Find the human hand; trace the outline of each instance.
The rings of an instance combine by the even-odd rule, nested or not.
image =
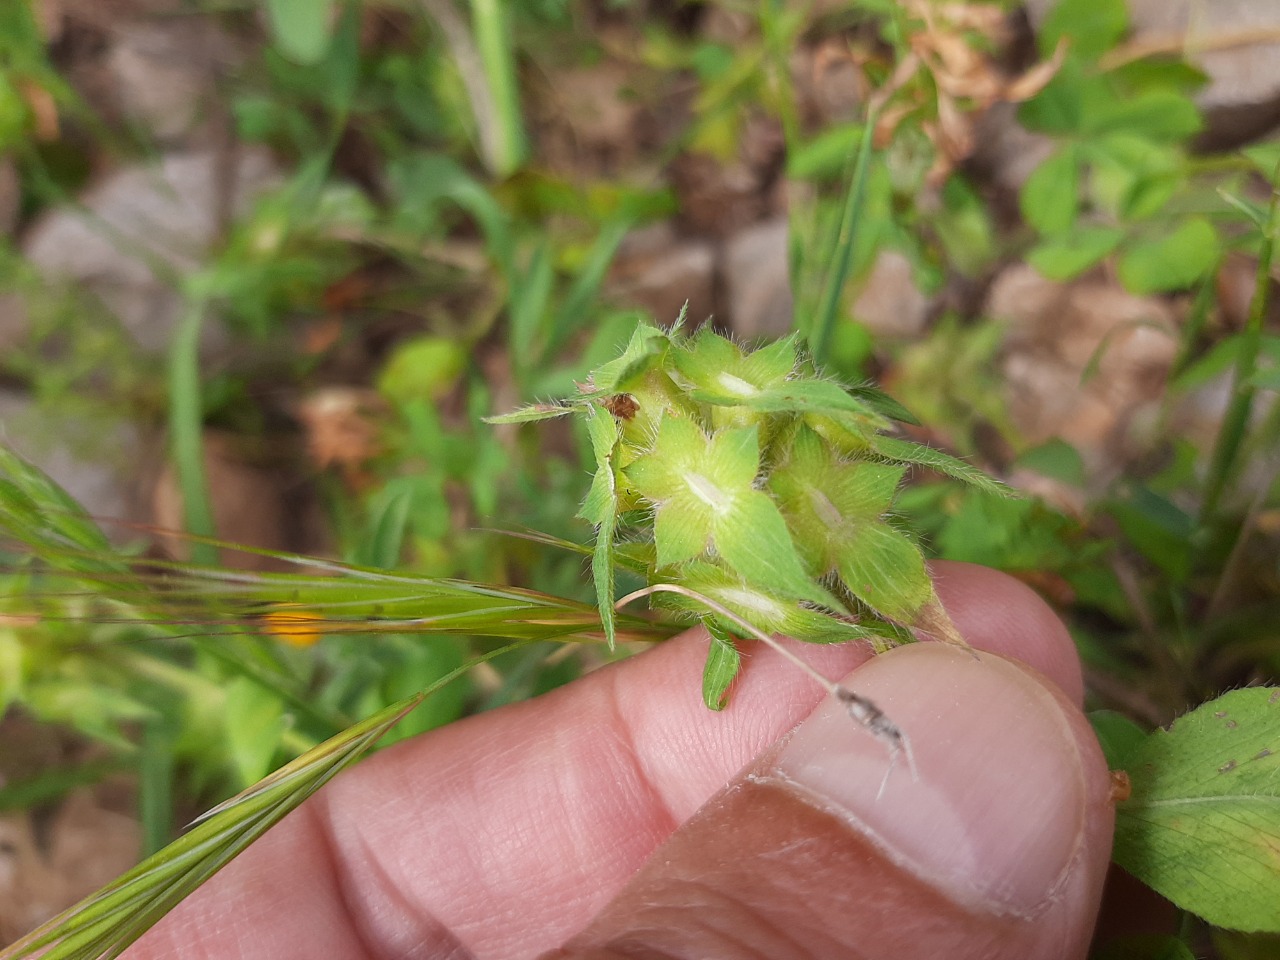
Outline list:
[[[126,958],[529,958],[623,958],[714,957],[718,960],[833,958],[1033,960],[1084,957],[1101,895],[1114,825],[1107,768],[1080,708],[1080,667],[1067,632],[1043,603],[1017,581],[979,567],[938,563],[937,592],[980,658],[941,644],[915,644],[872,659],[863,648],[802,646],[800,653],[828,676],[836,677],[875,702],[909,737],[920,779],[899,762],[878,795],[890,755],[803,674],[769,650],[754,646],[727,710],[713,714],[701,704],[697,682],[708,640],[697,630],[538,699],[470,718],[387,749],[341,777],[289,817],[144,937]]]

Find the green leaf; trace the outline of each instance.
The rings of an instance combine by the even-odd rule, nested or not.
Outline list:
[[[1204,124],[1199,111],[1190,97],[1170,90],[1154,89],[1144,91],[1134,96],[1111,96],[1087,101],[1082,121],[1084,133],[1097,134],[1115,131],[1157,140],[1182,141],[1200,131]]]
[[[699,515],[695,520],[677,505],[667,504],[658,508],[654,523],[654,530],[656,550],[656,562],[659,568],[670,567],[695,558],[706,550],[710,541],[710,520]]]
[[[654,359],[661,355],[671,342],[668,335],[662,330],[652,325],[642,323],[637,326],[627,346],[620,356],[598,368],[592,375],[591,387],[594,393],[609,394],[623,392],[633,381],[651,368]]]
[[[1077,487],[1083,488],[1086,481],[1086,473],[1083,459],[1077,449],[1065,441],[1055,438],[1028,450],[1019,456],[1015,462],[1017,468],[1026,469]]]
[[[1221,242],[1215,229],[1206,218],[1192,217],[1183,221],[1169,233],[1153,237],[1132,246],[1121,256],[1118,266],[1119,277],[1127,289],[1138,294],[1174,291],[1188,288],[1212,269],[1221,255]]]
[[[1192,570],[1194,518],[1167,498],[1155,492],[1145,485],[1128,484],[1120,487],[1116,498],[1109,504],[1109,509],[1130,541],[1150,562],[1163,571],[1177,584],[1184,583]]]
[[[905,471],[901,466],[863,461],[837,462],[817,433],[803,428],[794,439],[789,461],[772,472],[768,486],[778,500],[811,576],[820,578],[837,569],[842,554],[858,527],[878,520],[888,510]]]
[[[305,65],[316,64],[323,58],[328,48],[332,35],[333,11],[337,0],[266,0],[268,20],[276,45],[285,56],[297,63]]]
[[[865,404],[872,411],[894,421],[918,426],[922,423],[910,410],[888,394],[873,386],[866,384],[847,387],[846,393]]]
[[[1094,265],[1113,251],[1125,237],[1125,231],[1118,228],[1079,226],[1072,230],[1046,239],[1028,253],[1027,260],[1034,268],[1048,279],[1057,280],[1066,280],[1078,275]]]
[[[1133,795],[1118,806],[1114,858],[1118,864],[1168,899],[1217,926],[1244,931],[1280,932],[1280,775],[1280,688],[1255,687],[1232,691],[1180,718],[1167,730],[1159,730],[1147,737],[1128,759]]]
[[[238,677],[227,686],[225,722],[230,753],[242,783],[247,785],[255,782],[271,770],[271,761],[278,747],[284,728],[284,712],[281,700],[263,687],[247,677]]]
[[[1072,53],[1086,60],[1095,60],[1111,48],[1123,37],[1129,26],[1129,16],[1125,0],[1060,0],[1045,18],[1040,27],[1037,40],[1042,56],[1049,57],[1061,40],[1066,39],[1071,45]]]
[[[1160,210],[1186,181],[1185,160],[1180,149],[1123,131],[1105,135],[1082,148],[1091,166],[1090,187],[1095,203],[1117,218],[1123,220],[1136,220],[1151,216]]]
[[[1030,130],[1057,136],[1071,136],[1079,133],[1082,125],[1085,101],[1106,94],[1106,83],[1101,78],[1086,74],[1078,56],[1068,56],[1057,73],[1037,95],[1021,105],[1018,111],[1018,121]]]
[[[1097,710],[1089,713],[1088,718],[1098,739],[1109,767],[1114,770],[1125,769],[1128,765],[1129,759],[1147,736],[1147,732],[1123,714],[1109,710]]]
[[[467,363],[467,351],[453,339],[436,336],[422,336],[401,343],[395,350],[377,378],[377,387],[380,393],[395,404],[403,405],[414,400],[424,400],[434,404],[453,390]]]
[[[762,491],[748,491],[735,505],[734,511],[717,522],[714,534],[715,547],[726,565],[749,583],[795,599],[805,599],[838,607],[834,600],[808,577],[777,505]]]
[[[797,180],[818,180],[838,177],[847,167],[849,158],[857,149],[863,134],[862,127],[851,124],[844,124],[829,127],[787,153],[787,176]]]
[[[741,657],[731,634],[713,619],[705,619],[704,625],[712,637],[703,674],[702,692],[704,703],[712,710],[721,711],[728,702],[730,686],[741,669]]]
[[[840,553],[838,569],[841,577],[852,593],[873,609],[885,616],[904,623],[912,623],[925,605],[934,599],[933,587],[919,547],[904,534],[883,521],[854,525]]]
[[[1258,172],[1271,181],[1276,175],[1277,171],[1280,167],[1280,142],[1271,142],[1256,144],[1242,149],[1243,155],[1254,165]]]
[[[1027,223],[1043,234],[1057,234],[1070,228],[1074,222],[1078,211],[1079,197],[1078,181],[1079,173],[1079,155],[1074,145],[1067,143],[1036,168],[1028,178],[1020,193],[1020,208]]]

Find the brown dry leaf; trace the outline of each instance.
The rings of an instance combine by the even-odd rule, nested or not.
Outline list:
[[[990,108],[999,102],[1024,100],[1038,93],[1059,70],[1067,48],[1061,43],[1049,59],[1015,78],[1007,78],[976,38],[999,44],[1007,39],[1005,14],[998,5],[989,3],[955,3],[936,5],[926,0],[906,0],[907,9],[924,24],[910,39],[910,53],[904,58],[892,80],[876,95],[882,104],[923,67],[934,80],[937,120],[922,123],[922,129],[935,145],[939,154],[927,176],[930,183],[939,184],[956,165],[970,156],[976,147],[975,125]],[[875,132],[878,144],[888,138],[905,116],[921,104],[913,103],[904,108],[898,105],[887,109]]]
[[[32,7],[33,17],[42,39],[49,44],[55,43],[61,38],[63,26],[64,12],[61,0],[34,0]]]
[[[943,5],[929,4],[931,9],[956,28],[974,31],[997,43],[1005,41],[1008,33],[1006,13],[1000,5],[991,3],[948,3]]]
[[[918,104],[911,102],[904,101],[885,108],[878,117],[873,135],[873,143],[878,148],[884,148],[891,142],[898,127],[904,119],[918,109]]]
[[[298,418],[306,429],[308,452],[314,464],[322,469],[337,465],[349,482],[359,484],[365,480],[365,466],[381,451],[380,432],[380,417],[383,407],[381,397],[373,390],[347,387],[330,387],[318,391],[305,398],[298,410]]]
[[[306,325],[302,331],[300,346],[302,353],[307,356],[317,356],[325,353],[335,346],[341,338],[343,330],[343,324],[340,316],[328,315]]]
[[[1032,67],[1019,77],[1009,82],[1002,93],[1001,98],[1008,102],[1021,102],[1034,96],[1044,89],[1061,67],[1069,46],[1069,41],[1065,36],[1059,42],[1050,58]]]
[[[972,116],[961,111],[952,97],[940,92],[937,99],[938,119],[938,129],[937,145],[942,154],[953,162],[966,158],[973,152],[974,146],[973,121]]]

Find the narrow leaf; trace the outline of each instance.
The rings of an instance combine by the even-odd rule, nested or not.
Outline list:
[[[484,422],[491,424],[501,424],[535,422],[557,418],[574,412],[578,407],[565,403],[552,403],[534,404],[516,410],[510,413],[485,417]]]
[[[964,482],[982,491],[1008,497],[1014,495],[1007,487],[977,468],[942,451],[909,441],[883,436],[874,436],[870,443],[872,453],[891,462],[922,466]]]
[[[592,557],[592,572],[599,613],[609,649],[614,649],[616,642],[616,624],[614,604],[615,567],[614,546],[618,512],[617,473],[616,459],[620,441],[618,426],[611,413],[602,406],[593,404],[588,408],[587,427],[596,465],[592,486],[580,515],[597,525],[597,535]]]
[[[332,13],[336,0],[265,0],[270,27],[277,46],[286,57],[300,64],[315,64],[323,58],[331,40]]]
[[[711,639],[703,675],[702,692],[704,703],[712,710],[721,711],[728,702],[730,686],[741,669],[741,657],[731,634],[715,620],[709,618],[703,621]]]

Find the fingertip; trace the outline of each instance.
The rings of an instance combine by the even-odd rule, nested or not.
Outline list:
[[[1052,680],[1078,707],[1083,701],[1083,676],[1075,644],[1063,622],[1043,598],[1024,583],[1004,573],[972,563],[938,560],[929,565],[938,597],[962,634],[974,647],[1020,661]]]

